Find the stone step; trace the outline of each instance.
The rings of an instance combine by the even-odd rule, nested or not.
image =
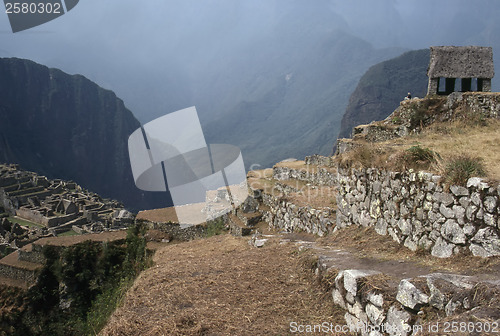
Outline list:
[[[240,211],[237,210],[236,213],[238,218],[245,226],[250,227],[254,227],[257,223],[261,221],[262,217],[262,213],[260,212],[248,213],[244,213]]]
[[[231,234],[235,235],[236,236],[246,236],[252,234],[254,230],[252,228],[248,227],[235,215],[231,213],[229,214],[228,215],[228,222]]]
[[[403,330],[408,327],[414,331],[429,327],[424,323],[433,324],[432,320],[420,320],[426,313],[447,320],[462,320],[465,313],[475,317],[475,312],[484,308],[492,316],[500,316],[500,278],[497,272],[492,270],[485,274],[476,274],[472,276],[448,273],[435,266],[427,267],[409,260],[390,260],[359,256],[347,250],[318,244],[308,241],[295,241],[300,249],[307,249],[317,256],[316,273],[328,287],[334,304],[345,310],[344,317],[347,327],[364,335],[359,326],[372,326],[381,330],[385,328],[386,333],[374,333],[378,335],[396,334],[387,332],[388,328]],[[289,239],[281,241],[291,243]],[[405,332],[400,335],[411,335]]]

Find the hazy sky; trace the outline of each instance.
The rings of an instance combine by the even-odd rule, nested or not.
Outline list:
[[[6,13],[0,13],[0,56],[27,58],[52,67],[57,67],[71,74],[80,73],[106,88],[114,90],[140,119],[141,101],[158,101],[163,96],[169,97],[161,109],[182,108],[195,103],[191,84],[210,70],[212,58],[234,57],[254,41],[264,41],[267,35],[287,33],[278,31],[284,20],[300,18],[301,13],[309,13],[316,7],[322,15],[328,15],[338,28],[364,39],[378,48],[395,47],[410,49],[426,48],[431,45],[456,44],[500,45],[498,25],[494,23],[499,16],[500,1],[494,0],[250,0],[156,0],[140,1],[118,0],[81,0],[75,8],[61,17],[43,25],[23,32],[12,34]],[[314,29],[316,23],[312,20],[303,29]]]

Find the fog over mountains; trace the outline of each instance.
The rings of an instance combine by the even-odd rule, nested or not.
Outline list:
[[[73,74],[80,73],[107,89],[113,90],[142,123],[176,110],[196,104],[209,143],[230,143],[241,147],[247,168],[254,164],[268,166],[287,157],[301,157],[314,153],[329,154],[339,131],[340,122],[359,79],[370,66],[399,55],[408,50],[426,48],[432,45],[484,45],[493,46],[496,60],[500,44],[499,2],[495,0],[468,1],[464,0],[244,0],[154,0],[145,2],[85,0],[61,18],[29,31],[11,34],[6,17],[0,18],[1,44],[0,56],[26,58]],[[499,86],[494,78],[493,90]]]

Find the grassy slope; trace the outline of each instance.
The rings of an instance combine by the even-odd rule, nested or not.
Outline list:
[[[292,253],[293,247],[271,243],[260,249],[250,247],[246,239],[224,235],[211,238],[166,246],[157,252],[154,258],[156,265],[142,273],[128,293],[122,305],[114,314],[101,334],[106,335],[232,335],[281,335],[288,334],[290,322],[319,323],[326,321],[334,323],[342,323],[343,314],[335,313],[329,294],[325,301],[321,300],[319,288],[312,287],[304,270],[303,259],[300,254]]]

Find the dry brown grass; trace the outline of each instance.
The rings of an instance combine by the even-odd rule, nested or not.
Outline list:
[[[291,246],[283,246],[273,242],[260,249],[249,246],[246,239],[224,235],[206,239],[171,245],[159,250],[154,258],[155,265],[142,273],[128,293],[122,305],[113,315],[101,335],[289,335],[291,321],[310,324],[325,322],[343,323],[343,314],[334,309],[330,298],[321,301],[321,288],[311,286],[311,271],[304,271],[304,258]]]
[[[301,160],[297,160],[299,161],[285,162],[280,162],[274,165],[277,167],[286,167],[296,169],[306,169],[310,167],[310,166],[305,164],[305,161]]]
[[[451,159],[460,155],[481,158],[486,168],[488,178],[496,181],[500,180],[500,126],[500,120],[489,119],[481,123],[472,123],[462,120],[452,122],[436,123],[424,129],[421,133],[405,137],[377,143],[370,143],[359,141],[360,146],[352,151],[339,156],[337,160],[341,166],[357,168],[370,167],[378,167],[396,171],[411,168],[403,160],[405,150],[417,145],[423,148],[427,148],[439,154],[441,158],[437,164],[431,166],[428,170],[435,173],[443,174],[446,163]]]
[[[401,148],[405,149],[417,144],[430,149],[440,154],[443,162],[462,154],[473,157],[478,157],[482,158],[487,170],[488,177],[496,180],[500,179],[500,137],[500,120],[495,120],[491,119],[486,121],[484,125],[472,124],[461,120],[452,122],[440,123],[436,123],[425,129],[419,134],[376,144],[384,147]]]

